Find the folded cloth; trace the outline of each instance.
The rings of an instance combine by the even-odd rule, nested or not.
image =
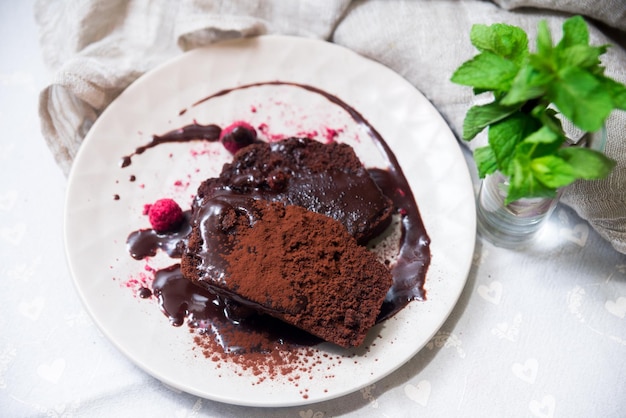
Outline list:
[[[535,32],[539,20],[547,20],[553,32],[559,33],[563,20],[573,13],[589,15],[592,42],[598,44],[615,43],[593,24],[597,21],[624,36],[626,29],[626,4],[621,0],[496,0],[492,3],[476,0],[421,1],[379,0],[360,1],[340,0],[188,0],[155,0],[148,2],[125,0],[66,2],[59,0],[38,0],[35,7],[36,19],[40,27],[40,41],[45,62],[55,74],[51,84],[41,92],[39,109],[43,135],[63,171],[68,173],[74,156],[87,132],[98,116],[115,97],[143,73],[183,51],[225,39],[274,33],[330,40],[390,67],[408,80],[434,104],[446,119],[455,133],[460,134],[465,113],[474,100],[471,90],[448,81],[455,68],[476,53],[468,40],[471,24],[504,22],[522,27],[531,34]],[[619,251],[626,252],[626,112],[614,112],[607,124],[608,134],[606,154],[619,162],[612,174],[605,180],[576,183],[565,190],[562,201],[573,208]],[[626,50],[616,45],[605,54],[604,64],[610,77],[626,83]]]
[[[535,8],[556,11],[564,11],[573,14],[583,15],[605,23],[611,26],[622,30],[626,30],[626,6],[623,0],[601,0],[597,1],[591,0],[578,0],[574,1],[570,0],[492,0],[506,10],[511,10],[521,8]]]

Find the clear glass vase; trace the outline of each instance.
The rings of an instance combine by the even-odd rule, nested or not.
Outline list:
[[[528,198],[520,199],[507,205],[505,203],[508,187],[508,178],[499,171],[483,178],[477,198],[477,224],[478,232],[481,236],[497,246],[508,248],[522,248],[533,242],[556,207],[560,196],[560,189],[555,198]],[[603,152],[606,144],[606,131],[603,127],[600,131],[584,136],[577,145],[583,145],[599,151]]]
[[[520,199],[507,205],[505,203],[508,187],[508,178],[499,172],[495,172],[483,179],[477,198],[477,222],[479,234],[495,245],[507,248],[521,247],[531,241],[540,230],[545,220],[549,218],[558,202],[558,196],[554,198],[528,198]]]

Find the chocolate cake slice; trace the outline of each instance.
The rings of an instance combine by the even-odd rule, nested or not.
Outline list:
[[[219,177],[207,179],[200,186],[192,207],[192,230],[180,264],[185,277],[235,303],[275,317],[343,347],[357,346],[362,342],[368,329],[373,325],[392,282],[389,270],[361,245],[379,234],[389,225],[394,207],[392,202],[379,189],[350,146],[338,143],[325,144],[308,138],[291,138],[273,143],[257,142],[242,149],[235,154],[232,163],[225,164]]]
[[[216,194],[233,193],[271,201],[279,201],[289,205],[297,205],[333,218],[342,223],[361,245],[379,234],[390,224],[394,204],[380,190],[349,145],[338,143],[323,143],[307,138],[290,138],[273,143],[259,142],[241,149],[235,155],[232,163],[224,165],[218,180],[210,179],[204,182],[199,188],[195,206],[200,207],[204,204],[203,200],[211,198]]]
[[[341,223],[327,216],[307,210],[301,207],[236,195],[218,196],[205,200],[204,215],[201,222],[202,240],[197,236],[190,239],[188,250],[182,259],[181,267],[184,275],[202,287],[257,311],[275,317],[328,341],[347,348],[361,345],[368,331],[374,324],[392,280],[389,270],[366,248],[357,244],[356,240]]]

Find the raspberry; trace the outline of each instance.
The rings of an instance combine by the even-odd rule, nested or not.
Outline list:
[[[245,147],[255,142],[257,137],[257,133],[254,127],[247,123],[242,121],[238,121],[233,123],[221,131],[220,140],[224,147],[230,152],[234,154],[240,149]]]
[[[180,225],[184,217],[181,207],[173,200],[168,198],[164,198],[156,201],[156,202],[149,206],[148,213],[150,223],[153,229],[158,232],[166,232],[174,229]]]

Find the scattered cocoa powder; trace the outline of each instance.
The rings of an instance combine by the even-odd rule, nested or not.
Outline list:
[[[231,331],[225,334],[222,328],[219,335],[214,334],[207,330],[200,332],[196,330],[193,338],[195,345],[200,351],[202,356],[213,362],[217,363],[218,368],[226,367],[232,369],[232,373],[242,376],[253,376],[252,385],[260,384],[267,380],[283,379],[296,387],[302,387],[312,380],[313,373],[322,371],[326,379],[335,377],[328,372],[341,363],[342,356],[338,355],[332,356],[313,347],[302,346],[295,344],[271,341],[262,333],[257,333],[239,328],[233,327]],[[225,347],[221,339],[225,335],[230,340],[231,344],[236,342],[240,343],[241,350]],[[256,346],[257,351],[250,351],[244,348],[249,345]],[[309,390],[304,387],[300,393],[304,396]]]

